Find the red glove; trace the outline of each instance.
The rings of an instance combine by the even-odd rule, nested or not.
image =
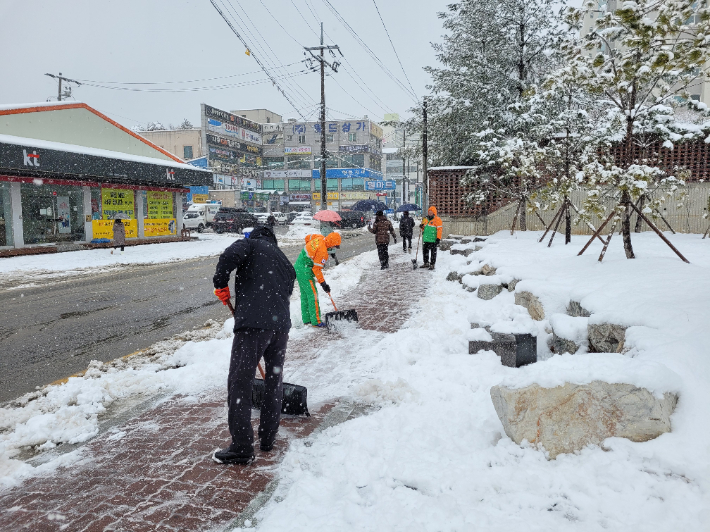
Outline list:
[[[225,305],[227,305],[230,300],[231,296],[230,291],[228,286],[223,288],[214,290],[214,293],[219,300]]]

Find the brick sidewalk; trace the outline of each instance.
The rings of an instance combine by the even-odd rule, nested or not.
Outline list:
[[[211,461],[211,452],[230,441],[226,421],[225,388],[220,387],[205,393],[197,402],[176,396],[119,427],[117,432],[104,433],[84,446],[82,455],[84,459],[73,466],[60,469],[53,474],[29,479],[20,486],[0,495],[0,531],[126,531],[213,530],[227,527],[278,474],[278,466],[291,440],[308,436],[320,425],[337,400],[319,407],[310,418],[283,418],[273,453],[257,453],[257,462],[250,467],[218,465]],[[362,328],[384,332],[395,332],[414,309],[406,302],[416,302],[425,291],[429,273],[424,271],[412,271],[410,255],[403,255],[397,246],[392,246],[391,269],[384,271],[374,267],[365,272],[358,287],[343,299],[344,307],[357,308]],[[296,363],[309,358],[312,337],[289,345],[288,360]],[[259,423],[255,415],[254,427]]]

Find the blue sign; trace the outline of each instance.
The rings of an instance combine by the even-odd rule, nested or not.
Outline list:
[[[188,164],[198,167],[203,168],[208,168],[208,164],[207,157],[205,156],[193,160],[187,163]]]
[[[186,199],[188,203],[191,203],[193,194],[202,195],[209,195],[209,186],[189,186],[189,191],[186,195]]]
[[[326,170],[326,177],[329,179],[358,178],[363,178],[373,180],[382,180],[382,173],[368,168],[331,168]],[[315,179],[320,179],[320,170],[313,170],[312,177]]]
[[[392,180],[378,180],[376,181],[365,181],[365,191],[388,190],[396,190],[396,182]]]

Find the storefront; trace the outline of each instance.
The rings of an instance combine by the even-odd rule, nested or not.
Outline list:
[[[178,235],[181,228],[182,195],[187,193],[190,185],[209,185],[212,181],[211,172],[176,162],[48,141],[0,135],[0,248],[80,242],[112,238],[114,218],[124,218],[127,238],[147,238]]]

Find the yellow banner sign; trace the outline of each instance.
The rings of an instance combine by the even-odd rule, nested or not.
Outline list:
[[[148,218],[161,220],[170,219],[174,216],[173,209],[173,195],[171,192],[155,191],[147,191],[147,214]]]
[[[373,122],[370,122],[370,133],[375,137],[381,139],[383,136],[383,131],[381,127]]]
[[[145,237],[164,236],[175,236],[177,233],[177,224],[175,219],[169,218],[171,219],[148,219],[144,220],[144,233]]]
[[[92,235],[94,239],[99,239],[103,238],[111,240],[113,239],[113,230],[114,220],[92,220]],[[137,220],[121,220],[125,228],[125,233],[127,238],[136,238],[138,234]]]
[[[192,199],[193,197],[193,203],[196,203],[203,204],[208,202],[209,196],[206,194],[193,194]]]
[[[330,200],[338,200],[339,198],[339,193],[337,192],[328,192],[327,195],[327,199]],[[317,193],[313,193],[313,200],[318,201],[320,201],[321,197],[321,193],[315,192]]]
[[[134,191],[129,189],[121,189],[101,188],[102,214],[103,220],[113,220],[117,214],[122,214],[127,216],[132,219],[135,219]]]

